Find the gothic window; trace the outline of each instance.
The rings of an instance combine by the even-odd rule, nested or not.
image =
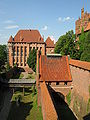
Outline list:
[[[19,62],[18,57],[17,58],[17,62]]]
[[[23,47],[21,47],[21,56],[23,56]]]
[[[64,85],[67,85],[67,82],[64,82]]]
[[[25,56],[27,56],[27,47],[25,47]]]
[[[17,56],[19,56],[19,45],[17,48]]]
[[[21,58],[21,62],[23,62],[22,56]]]
[[[15,57],[15,46],[13,49],[13,54]]]

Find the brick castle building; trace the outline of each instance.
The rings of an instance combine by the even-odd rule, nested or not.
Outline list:
[[[35,49],[40,50],[42,55],[45,55],[46,53],[46,49],[48,54],[48,50],[50,54],[53,51],[49,51],[53,48],[54,50],[54,42],[50,42],[52,41],[50,38],[46,40],[46,44],[44,41],[38,30],[19,30],[17,34],[16,34],[14,38],[11,36],[8,41],[8,51],[9,55],[8,53],[9,58],[8,56],[10,66],[15,66],[13,65],[17,63],[18,67],[23,67],[28,66],[27,63],[27,59],[29,55],[29,51],[33,49]]]
[[[54,47],[55,49],[54,40],[53,42],[49,36],[45,42],[46,44],[46,53],[49,54],[54,53]]]
[[[75,29],[76,37],[77,37],[81,34],[82,28],[83,28],[85,32],[90,30],[90,13],[84,12],[84,8],[82,8],[81,11],[81,19],[79,16],[79,18],[75,23]]]

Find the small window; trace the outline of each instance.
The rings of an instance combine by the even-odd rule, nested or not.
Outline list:
[[[51,82],[48,82],[48,85],[51,85]]]
[[[59,82],[56,82],[56,85],[59,85]]]
[[[43,47],[40,47],[40,51],[42,48]]]
[[[64,82],[64,85],[67,85],[67,82]]]

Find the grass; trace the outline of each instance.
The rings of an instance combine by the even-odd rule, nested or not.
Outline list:
[[[90,98],[88,99],[87,108],[87,112],[90,111]]]
[[[35,75],[33,74],[28,74],[27,80],[28,79],[35,79]]]
[[[90,84],[89,86],[89,97],[90,95]]]
[[[23,74],[20,74],[19,79],[21,79],[25,76]]]
[[[25,94],[24,97],[22,91],[18,90],[20,91],[15,92],[15,93],[12,98],[11,108],[9,113],[8,120],[43,120],[42,116],[41,107],[38,107],[37,104],[37,94],[33,95],[32,89],[30,88],[26,88],[25,90]],[[19,106],[16,105],[16,101],[15,98],[19,95],[23,96],[22,97],[21,102]]]
[[[66,97],[68,104],[69,106],[71,102],[71,90],[67,95]]]

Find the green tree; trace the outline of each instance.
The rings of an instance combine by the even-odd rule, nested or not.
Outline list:
[[[34,49],[30,51],[29,56],[27,60],[27,64],[28,64],[30,68],[32,68],[33,71],[36,71],[36,56],[37,50]]]
[[[79,35],[79,40],[77,44],[79,45],[79,50],[80,56],[82,54],[84,50],[84,46],[86,35],[83,28],[82,29],[80,37]]]
[[[89,31],[86,36],[85,38],[85,42],[84,40],[82,47],[83,45],[83,49],[80,60],[86,61],[90,62],[90,31]]]
[[[0,45],[0,69],[3,67],[1,66],[6,64],[5,63],[7,60],[7,49],[6,45]]]
[[[55,53],[60,53],[62,55],[70,55],[70,57],[75,59],[79,59],[79,56],[77,48],[76,50],[75,39],[75,35],[72,29],[71,31],[69,31],[64,35],[60,37],[56,44],[55,51]]]

